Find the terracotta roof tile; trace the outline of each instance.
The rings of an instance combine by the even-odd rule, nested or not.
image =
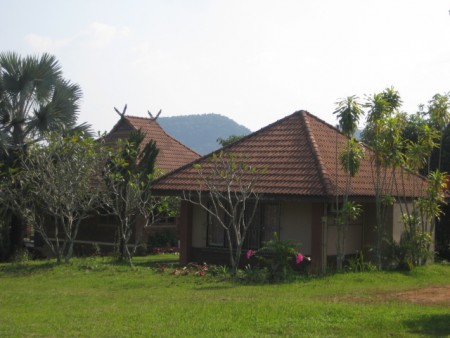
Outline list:
[[[247,136],[235,143],[221,149],[225,153],[232,153],[245,158],[247,163],[255,166],[260,169],[267,168],[267,173],[261,174],[256,188],[259,193],[275,195],[288,195],[300,197],[328,197],[343,193],[345,189],[345,173],[337,162],[336,152],[341,153],[345,145],[347,138],[335,128],[306,111],[299,111],[280,120],[254,133]],[[161,178],[155,182],[154,189],[160,191],[179,192],[183,190],[196,190],[199,185],[198,175],[190,163]],[[374,196],[374,188],[371,161],[371,152],[366,146],[365,155],[358,173],[352,180],[350,196]],[[398,169],[397,178],[403,173],[406,196],[419,195],[426,182],[423,177]],[[201,158],[195,162],[206,166],[211,154]],[[400,183],[396,187],[404,187]],[[397,194],[392,190],[393,195]]]
[[[119,139],[126,139],[130,135],[131,131],[140,129],[145,135],[144,141],[142,142],[142,146],[146,145],[150,140],[154,140],[159,151],[156,163],[156,167],[162,170],[163,172],[168,173],[182,166],[199,158],[200,155],[166,133],[158,123],[154,119],[131,116],[123,116],[106,136],[105,139],[108,142],[115,142]]]

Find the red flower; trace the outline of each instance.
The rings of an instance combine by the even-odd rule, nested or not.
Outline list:
[[[255,256],[256,252],[255,250],[248,250],[246,254],[247,259],[250,259],[254,254]]]
[[[301,253],[297,253],[296,258],[296,264],[300,264],[304,259],[304,257]]]

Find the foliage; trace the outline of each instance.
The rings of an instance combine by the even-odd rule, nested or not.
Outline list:
[[[376,239],[375,250],[377,266],[380,270],[382,263],[383,252],[382,252],[386,220],[389,204],[385,204],[385,196],[389,196],[393,190],[395,182],[395,176],[387,173],[393,173],[396,167],[401,166],[403,157],[402,153],[403,147],[402,136],[406,123],[405,115],[399,111],[402,103],[400,95],[393,87],[384,90],[383,92],[374,94],[368,97],[365,106],[368,110],[367,119],[367,123],[363,133],[363,139],[372,149],[370,161],[372,162],[373,185],[375,192],[376,214],[375,228],[376,230]]]
[[[131,258],[140,242],[139,235],[135,232],[135,241],[133,249],[130,251],[128,244],[135,230],[139,214],[144,227],[153,219],[155,210],[158,210],[158,200],[153,197],[150,189],[152,180],[154,176],[154,166],[158,152],[156,147],[156,143],[152,140],[142,148],[141,144],[145,136],[140,130],[132,133],[127,140],[119,140],[116,150],[110,152],[109,159],[106,165],[104,174],[106,186],[106,193],[103,202],[108,213],[115,216],[118,220],[118,251],[120,260],[126,259],[131,266],[132,262]]]
[[[253,266],[249,264],[242,269],[239,269],[234,279],[237,283],[248,284],[250,285],[267,283],[270,279],[270,275],[268,269],[265,267]]]
[[[354,138],[350,138],[345,149],[341,153],[339,157],[339,161],[343,170],[353,178],[359,170],[360,164],[364,157],[364,149],[361,143]]]
[[[434,229],[434,221],[437,217],[438,220],[442,214],[442,210],[441,209],[442,205],[446,203],[445,200],[444,192],[447,187],[446,174],[436,171],[432,171],[428,176],[428,186],[426,191],[427,193],[426,197],[419,198],[417,202],[420,216],[421,217],[422,231],[433,233]]]
[[[360,119],[364,113],[360,103],[358,97],[354,96],[349,96],[337,102],[336,101],[337,109],[332,113],[337,115],[341,129],[346,136],[351,137],[354,135],[358,127],[359,118]]]
[[[376,266],[371,262],[364,259],[364,255],[362,251],[358,251],[355,257],[353,257],[349,258],[347,263],[346,270],[348,272],[372,272],[377,270]]]
[[[54,56],[44,53],[41,57],[31,56],[22,57],[13,52],[0,53],[0,129],[4,148],[13,153],[17,151],[21,152],[26,148],[25,144],[31,141],[35,141],[43,138],[46,132],[53,131],[66,132],[73,128],[86,131],[87,125],[76,126],[76,119],[78,114],[81,91],[78,85],[72,83],[62,77],[61,67]]]
[[[223,147],[224,147],[233,143],[243,138],[246,135],[235,135],[233,134],[226,138],[221,138],[220,136],[217,140],[218,143]]]
[[[343,204],[342,210],[342,214],[344,218],[348,219],[350,221],[354,221],[358,219],[361,215],[363,211],[362,207],[363,206],[353,201],[347,201],[347,202]]]
[[[17,169],[10,169],[10,175],[11,183],[5,191],[8,197],[8,207],[17,213],[38,232],[57,258],[59,263],[63,257],[67,262],[73,254],[73,246],[77,235],[80,222],[88,216],[99,204],[101,196],[101,189],[93,189],[93,185],[100,181],[101,168],[105,159],[105,153],[100,142],[95,141],[80,134],[65,136],[52,132],[45,137],[45,143],[30,145],[27,156],[22,158]]]
[[[356,211],[356,204],[349,202],[349,196],[351,188],[351,180],[359,170],[360,164],[364,156],[364,150],[361,144],[353,138],[358,126],[358,123],[364,112],[362,107],[356,96],[350,96],[336,103],[337,107],[334,113],[337,115],[342,131],[347,138],[347,143],[345,147],[342,151],[339,157],[339,161],[346,174],[345,192],[343,197],[342,210],[339,210],[340,206],[338,193],[336,193],[336,210],[337,238],[336,248],[337,252],[337,267],[338,271],[342,270],[344,259],[345,261],[345,246],[346,234],[350,219]],[[338,176],[336,171],[336,180],[338,180]],[[336,152],[336,157],[339,155]],[[335,185],[338,186],[338,181]]]
[[[228,280],[230,275],[230,271],[228,266],[224,265],[210,265],[208,271],[211,276],[219,278],[224,280]]]
[[[79,86],[67,80],[63,77],[60,64],[54,56],[45,53],[40,56],[29,56],[23,57],[13,52],[0,53],[0,161],[5,165],[0,169],[4,174],[11,168],[18,168],[21,160],[27,153],[29,146],[42,140],[47,132],[59,132],[67,135],[74,132],[89,133],[89,126],[85,124],[76,125],[82,93]],[[10,253],[23,248],[24,232],[24,220],[7,208],[8,224],[3,225],[11,231],[4,237],[8,237]]]
[[[229,254],[232,275],[236,274],[240,261],[242,249],[247,232],[254,219],[260,198],[260,194],[255,191],[255,186],[260,176],[266,170],[261,170],[245,162],[245,158],[233,154],[220,152],[219,154],[213,154],[209,161],[203,166],[199,164],[194,164],[194,168],[198,175],[199,179],[199,185],[198,189],[194,194],[191,191],[183,192],[183,198],[192,203],[199,206],[218,222],[225,231]]]
[[[450,120],[450,93],[442,94],[438,94],[440,93],[434,95],[432,99],[429,102],[428,107],[428,111],[430,118],[431,122],[435,128],[441,131],[444,128],[449,124]]]
[[[262,274],[265,270],[268,281],[272,282],[276,282],[285,280],[293,270],[294,261],[297,264],[301,264],[305,258],[302,254],[297,251],[295,245],[287,241],[282,241],[277,233],[274,233],[273,239],[264,243],[263,247],[257,251],[251,250],[247,250],[247,259],[251,259],[252,255],[256,257],[264,271],[256,271],[250,267],[246,267],[247,274],[252,276],[257,274],[260,279]]]
[[[397,268],[397,269],[410,271],[415,267],[426,261],[432,256],[432,252],[430,252],[430,245],[432,242],[432,238],[430,233],[426,231],[422,231],[420,226],[418,224],[419,222],[417,218],[413,220],[410,218],[404,221],[411,223],[405,227],[399,243],[393,242],[392,247],[393,253],[392,257]]]
[[[150,251],[151,252],[153,248],[162,247],[173,247],[177,246],[176,233],[172,230],[166,230],[164,231],[159,231],[149,236],[148,240],[147,247]]]

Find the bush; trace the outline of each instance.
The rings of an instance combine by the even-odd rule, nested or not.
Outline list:
[[[230,275],[230,269],[228,266],[224,265],[212,265],[209,267],[209,271],[208,271],[211,276],[217,277],[225,279],[228,279]]]
[[[171,230],[163,230],[165,231],[160,231],[153,234],[153,235],[149,236],[148,241],[147,247],[149,251],[149,252],[153,252],[154,247],[155,248],[176,247],[177,245],[177,240],[176,236],[175,231]]]
[[[281,241],[277,233],[274,233],[274,238],[267,242],[265,242],[263,247],[257,251],[251,250],[247,250],[247,259],[251,259],[252,255],[256,257],[261,268],[265,269],[268,281],[273,282],[281,281],[286,279],[290,273],[294,271],[293,266],[297,265],[302,263],[305,257],[295,249],[295,245],[286,241]]]
[[[238,270],[236,277],[236,281],[242,282],[246,284],[256,284],[267,283],[269,280],[269,274],[267,268],[252,267],[249,263],[242,271],[242,269]]]
[[[410,271],[416,266],[424,263],[433,255],[430,251],[430,246],[432,242],[432,236],[427,232],[422,231],[417,225],[412,225],[404,228],[406,229],[402,234],[399,243],[393,242],[391,243],[390,248],[391,254],[389,258],[392,263],[391,263],[396,269]]]

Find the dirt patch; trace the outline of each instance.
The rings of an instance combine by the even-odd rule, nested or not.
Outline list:
[[[335,302],[364,303],[371,303],[386,302],[394,300],[425,305],[435,305],[450,306],[450,285],[445,285],[443,286],[434,286],[398,292],[383,292],[372,294],[368,294],[364,296],[355,296],[351,295],[341,296],[336,296],[327,299]]]
[[[423,288],[400,292],[392,293],[388,293],[381,295],[377,295],[382,299],[388,300],[393,298],[406,301],[417,304],[444,305],[450,306],[450,284],[445,286],[435,286],[431,287]]]

